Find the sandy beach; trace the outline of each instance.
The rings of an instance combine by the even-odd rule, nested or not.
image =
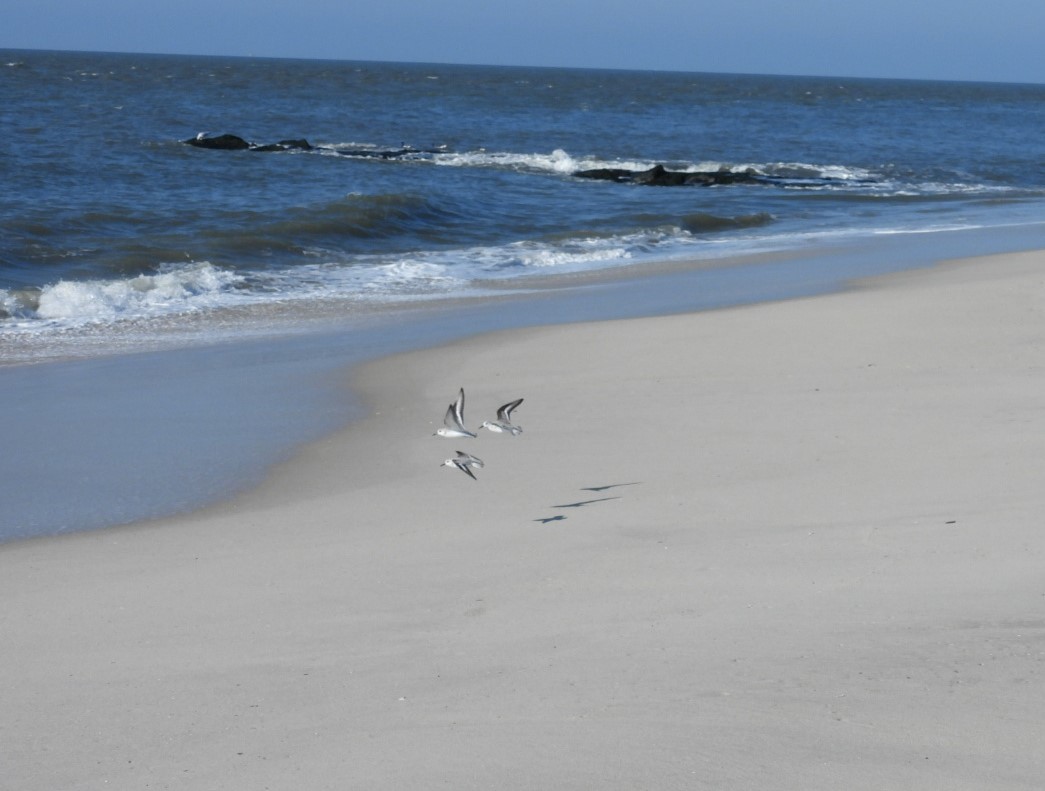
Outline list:
[[[368,364],[345,384],[365,396],[371,417],[308,447],[255,491],[198,513],[159,522],[0,545],[0,787],[15,789],[717,789],[949,789],[1039,789],[1045,776],[1045,542],[1041,514],[1045,512],[1045,252],[963,260],[859,283],[844,293],[690,314],[500,332]],[[459,386],[467,392],[466,419],[472,429],[507,400],[526,398],[514,415],[524,434],[448,440],[432,436]],[[477,481],[439,464],[459,448],[485,459]]]

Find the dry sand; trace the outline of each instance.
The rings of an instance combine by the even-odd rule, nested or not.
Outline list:
[[[556,327],[497,334],[371,364],[354,378],[375,412],[369,420],[308,448],[257,491],[205,512],[163,522],[0,546],[0,787],[7,789],[432,789],[1041,789],[1045,776],[1045,256],[1041,252],[964,261],[862,284],[848,293],[692,315]],[[450,441],[431,436],[459,385],[466,387],[468,423],[492,417],[496,405],[524,395],[516,417],[525,434]],[[459,447],[486,459],[477,481],[438,464]]]

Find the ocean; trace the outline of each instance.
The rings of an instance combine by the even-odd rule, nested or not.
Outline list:
[[[917,238],[926,252],[889,265],[918,265],[938,255],[1040,246],[1045,237],[1045,85],[1003,84],[0,50],[0,124],[6,144],[0,159],[0,329],[0,423],[7,445],[1,472],[9,483],[0,540],[118,523],[195,506],[258,479],[276,459],[355,414],[332,384],[311,391],[275,381],[258,360],[283,360],[283,382],[324,381],[339,364],[459,336],[465,316],[485,327],[687,309],[831,288],[861,269],[841,256],[799,271],[789,263],[799,251],[858,250]],[[573,296],[584,279],[614,273],[634,279],[666,262],[696,261],[706,277],[686,299],[636,303],[634,288]],[[742,281],[727,273],[726,261],[772,253],[782,262],[746,269]],[[523,310],[490,307],[530,291],[547,295]],[[350,333],[352,353],[331,352],[330,333]],[[146,474],[141,460],[180,457],[181,472],[162,464]],[[134,426],[119,426],[120,409],[139,415]],[[184,435],[216,443],[209,456]],[[204,422],[196,407],[202,391],[210,396]]]

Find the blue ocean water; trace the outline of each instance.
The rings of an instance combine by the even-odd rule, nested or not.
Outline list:
[[[7,144],[0,161],[0,360],[25,361],[47,356],[55,343],[92,335],[91,354],[164,332],[183,342],[246,331],[277,316],[286,323],[433,298],[491,293],[535,275],[574,273],[677,257],[700,259],[886,234],[1033,223],[1045,219],[1045,85],[1021,85],[81,53],[0,50],[0,126]],[[658,165],[679,173],[727,174],[740,180],[708,186],[657,186],[578,177],[580,171],[602,169],[641,172]],[[186,143],[232,133],[257,148],[219,151]],[[308,142],[275,151],[257,149],[284,140]]]

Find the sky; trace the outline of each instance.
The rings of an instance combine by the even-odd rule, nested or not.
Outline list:
[[[0,48],[72,50],[572,67],[1045,83],[1045,0],[627,0],[304,0],[0,0]]]

